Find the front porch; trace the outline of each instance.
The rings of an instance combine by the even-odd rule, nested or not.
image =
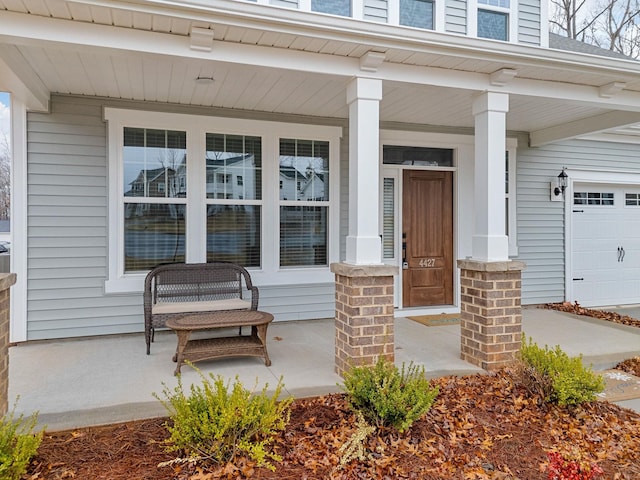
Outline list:
[[[16,412],[28,414],[39,410],[39,422],[51,431],[162,415],[166,412],[152,394],[162,392],[164,381],[171,389],[177,381],[173,374],[175,366],[170,360],[177,344],[173,332],[159,332],[149,356],[145,355],[143,333],[56,341],[35,341],[10,347],[9,405],[20,395]],[[334,371],[334,320],[321,320],[274,323],[268,330],[268,345],[273,366],[267,368],[259,358],[241,358],[199,363],[203,373],[219,374],[232,379],[236,374],[246,387],[252,387],[256,381],[259,389],[267,382],[273,388],[282,375],[286,391],[297,398],[339,391],[340,378]],[[620,360],[640,354],[640,333],[635,328],[618,326],[605,321],[589,320],[568,314],[530,307],[523,309],[523,331],[541,345],[560,345],[570,355],[583,354],[587,363],[593,363],[596,369],[609,368]],[[424,367],[430,377],[477,373],[483,370],[461,360],[460,325],[428,327],[406,318],[395,318],[395,364],[412,361]],[[185,385],[198,381],[197,373],[183,366],[183,378]]]

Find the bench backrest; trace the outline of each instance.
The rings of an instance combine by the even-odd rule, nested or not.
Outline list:
[[[249,273],[242,266],[232,263],[216,262],[215,263],[187,264],[182,263],[162,265],[156,267],[149,272],[145,280],[145,300],[153,304],[159,302],[186,302],[220,300],[235,298],[243,298],[244,294],[253,287]]]

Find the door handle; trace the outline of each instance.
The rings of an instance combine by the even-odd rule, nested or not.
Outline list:
[[[408,269],[407,254],[407,244],[406,240],[407,236],[405,232],[403,232],[402,237],[402,269]]]
[[[621,260],[621,247],[617,247],[618,256],[617,258],[617,262],[620,262]]]
[[[619,261],[624,262],[624,260],[626,253],[623,247],[620,247],[621,253],[622,254],[621,259],[621,260]]]

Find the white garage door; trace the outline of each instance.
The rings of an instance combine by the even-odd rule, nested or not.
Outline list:
[[[640,303],[640,187],[636,186],[590,184],[575,184],[572,202],[571,222],[572,270],[573,300],[584,306],[597,306],[631,304]]]

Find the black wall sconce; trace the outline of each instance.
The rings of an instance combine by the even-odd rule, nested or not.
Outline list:
[[[557,201],[561,200],[563,196],[567,186],[567,182],[568,176],[566,172],[566,167],[563,167],[555,182],[552,182],[551,188],[552,192],[552,198],[550,199]]]

